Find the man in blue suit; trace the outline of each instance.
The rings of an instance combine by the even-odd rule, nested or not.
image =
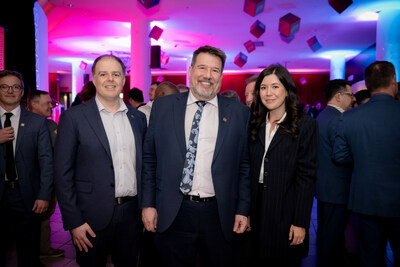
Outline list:
[[[247,217],[250,205],[250,189],[248,147],[248,126],[250,115],[249,109],[243,104],[218,95],[221,86],[222,74],[226,56],[224,52],[214,47],[205,46],[195,50],[189,70],[190,92],[157,98],[153,105],[149,126],[144,145],[143,171],[142,188],[143,192],[142,205],[143,209],[142,214],[143,223],[148,231],[156,231],[155,240],[159,263],[163,266],[194,266],[198,255],[201,266],[231,266],[232,260],[231,243],[233,232],[243,233],[247,226]]]
[[[9,244],[6,237],[11,225],[13,225],[16,239],[18,266],[40,266],[39,257],[39,239],[40,219],[38,215],[46,211],[51,197],[53,181],[52,149],[50,140],[50,136],[45,117],[32,113],[20,107],[20,102],[24,92],[24,86],[22,76],[17,71],[0,71],[0,108],[1,124],[0,129],[0,184],[0,266],[5,266],[6,252]]]
[[[357,213],[359,218],[360,234],[360,250],[362,266],[385,266],[386,244],[388,239],[392,248],[394,259],[394,266],[399,266],[400,262],[400,167],[400,102],[394,98],[398,90],[394,66],[388,61],[377,61],[366,68],[365,73],[366,86],[372,97],[368,102],[354,109],[344,112],[339,124],[333,150],[333,160],[342,164],[354,163],[353,175],[351,181],[349,199],[349,209]]]
[[[319,164],[317,173],[316,188],[316,197],[318,201],[317,261],[319,266],[323,267],[336,266],[343,266],[344,254],[345,248],[344,231],[347,223],[349,212],[348,214],[347,206],[352,168],[351,164],[341,166],[334,163],[331,158],[333,145],[337,127],[341,114],[345,111],[350,109],[354,100],[351,84],[347,81],[339,79],[335,79],[328,82],[325,88],[325,95],[328,106],[317,116],[319,131],[318,160]]]
[[[55,149],[55,186],[65,230],[70,230],[77,253],[77,262],[82,266],[105,266],[108,254],[111,254],[114,266],[135,266],[137,261],[138,237],[139,196],[141,191],[142,144],[146,128],[146,118],[143,114],[130,106],[126,106],[119,96],[125,82],[125,66],[119,58],[109,55],[97,57],[92,68],[93,82],[96,87],[96,97],[63,113],[60,118]]]

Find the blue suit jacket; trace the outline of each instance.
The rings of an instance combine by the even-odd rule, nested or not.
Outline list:
[[[344,112],[338,128],[338,134],[335,139],[333,154],[333,159],[339,163],[345,163],[354,162],[354,167],[350,190],[349,207],[353,211],[364,214],[387,217],[400,217],[400,173],[399,169],[400,163],[400,102],[396,100],[391,96],[386,94],[379,94],[371,97],[368,102],[354,109]]]
[[[179,189],[185,159],[186,147],[184,124],[188,93],[183,93],[159,98],[153,103],[149,126],[144,144],[142,188],[143,192],[142,207],[156,207],[158,215],[157,231],[163,232],[172,224],[182,203],[183,195]],[[248,144],[248,126],[250,115],[249,109],[240,103],[218,95],[219,125],[215,149],[212,164],[212,177],[218,206],[219,216],[224,234],[228,241],[232,237],[235,214],[248,215],[250,203],[250,190]]]
[[[69,230],[79,226],[86,222],[90,225],[93,230],[102,230],[109,224],[114,209],[115,187],[115,181],[113,165],[108,139],[94,98],[87,102],[76,106],[62,113],[59,123],[55,149],[55,188],[61,211],[65,230]],[[136,153],[136,169],[138,196],[141,191],[142,144],[146,128],[146,118],[142,113],[128,106],[127,116],[131,124],[135,139]]]
[[[332,159],[332,153],[333,145],[337,129],[338,123],[341,117],[341,112],[335,108],[329,105],[318,115],[317,119],[319,130],[318,160],[319,164],[317,173],[316,188],[316,198],[321,201],[336,204],[347,204],[349,195],[350,185],[350,180],[352,173],[352,164],[338,165]]]
[[[18,128],[18,135],[16,140],[15,155],[15,161],[21,194],[25,205],[29,211],[32,210],[35,200],[50,200],[53,186],[53,176],[52,149],[49,132],[46,121],[46,118],[28,111],[21,108],[20,118]],[[4,184],[6,164],[5,160],[0,160],[0,199],[1,201],[5,186]],[[0,158],[4,158],[6,154],[6,148],[5,144],[0,144]]]

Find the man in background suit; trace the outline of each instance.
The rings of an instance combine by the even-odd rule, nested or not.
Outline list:
[[[328,82],[325,88],[325,95],[328,106],[318,115],[317,119],[319,127],[319,135],[318,158],[319,165],[317,173],[316,188],[316,197],[318,201],[317,261],[319,266],[323,267],[336,266],[343,266],[345,246],[344,233],[348,218],[349,213],[347,209],[347,205],[350,186],[350,181],[352,170],[351,164],[341,166],[334,163],[331,158],[333,145],[337,127],[341,114],[345,111],[350,109],[354,100],[351,84],[347,81],[339,79],[335,79]]]
[[[226,56],[220,49],[204,45],[195,51],[189,68],[190,92],[157,98],[153,104],[149,127],[144,144],[142,217],[144,225],[148,231],[156,231],[155,240],[159,266],[194,266],[198,255],[201,266],[232,266],[232,250],[231,243],[233,232],[243,233],[246,228],[250,202],[250,191],[248,145],[248,126],[250,115],[249,109],[241,103],[218,95],[221,86],[222,74]]]
[[[47,210],[51,196],[53,179],[52,150],[49,132],[45,118],[20,108],[20,102],[24,92],[24,86],[22,76],[17,71],[0,71],[0,110],[1,120],[0,139],[0,158],[5,159],[0,161],[0,212],[1,216],[0,223],[0,266],[5,266],[6,253],[8,245],[6,236],[12,224],[16,240],[18,266],[40,266],[39,257],[39,233],[40,221],[38,215]]]
[[[48,209],[45,213],[41,215],[40,230],[40,257],[58,257],[64,255],[64,250],[59,249],[51,248],[51,234],[50,217],[54,214],[57,202],[54,189],[50,200]],[[53,107],[51,98],[47,92],[39,90],[30,90],[28,97],[28,106],[30,111],[34,113],[38,114],[47,118],[51,117]],[[50,132],[52,147],[54,148],[57,130],[57,123],[51,119],[46,119],[47,124]]]
[[[137,261],[139,200],[141,182],[142,143],[146,128],[146,118],[142,113],[131,107],[124,104],[119,96],[125,82],[125,66],[119,58],[111,55],[105,55],[97,58],[92,66],[93,82],[96,87],[96,97],[82,104],[63,112],[60,118],[55,149],[55,186],[65,230],[70,230],[77,253],[77,262],[82,266],[105,266],[108,254],[111,254],[114,266],[135,266]]]
[[[341,164],[354,163],[354,167],[351,182],[349,200],[349,208],[359,216],[361,266],[385,266],[386,247],[387,239],[390,242],[394,258],[394,266],[400,266],[400,174],[399,168],[400,164],[400,102],[396,101],[394,97],[398,90],[394,66],[388,61],[378,61],[368,66],[365,71],[365,79],[366,85],[372,96],[368,102],[354,109],[344,112],[339,124],[333,150],[333,160]]]

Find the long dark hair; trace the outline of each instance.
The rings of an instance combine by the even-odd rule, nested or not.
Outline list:
[[[296,88],[291,75],[285,67],[278,65],[272,65],[264,69],[259,75],[255,87],[255,105],[253,115],[253,119],[251,122],[251,140],[256,140],[258,132],[262,126],[264,126],[266,122],[266,116],[269,111],[262,102],[260,98],[260,87],[263,80],[267,75],[275,74],[286,90],[287,96],[285,100],[286,118],[279,125],[278,130],[286,132],[290,134],[295,138],[297,138],[299,133],[298,125],[302,115],[302,110]]]

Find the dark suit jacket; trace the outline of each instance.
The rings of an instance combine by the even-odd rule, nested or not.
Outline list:
[[[400,217],[400,144],[399,140],[400,134],[400,102],[396,100],[391,96],[387,94],[378,94],[371,97],[368,102],[354,109],[344,112],[338,128],[338,134],[335,139],[333,154],[333,159],[339,163],[347,163],[354,162],[354,168],[350,187],[349,208],[354,211],[363,214],[387,217]]]
[[[45,118],[41,116],[28,111],[21,108],[20,118],[18,128],[18,135],[16,140],[15,157],[15,161],[20,189],[25,205],[30,212],[32,210],[35,200],[50,200],[53,186],[53,176],[52,149],[49,132]],[[5,186],[4,182],[5,178],[6,160],[0,160],[0,199],[1,201]],[[5,144],[0,144],[0,158],[4,159],[6,152],[6,148]]]
[[[70,230],[79,226],[86,222],[90,225],[93,230],[102,230],[109,224],[114,209],[115,187],[115,181],[113,165],[108,139],[94,98],[89,101],[72,108],[62,113],[59,122],[58,131],[55,148],[55,188],[62,215],[65,230]],[[136,153],[137,190],[139,195],[141,191],[142,144],[146,128],[146,118],[142,113],[127,105],[128,109],[127,116],[131,124],[135,139]]]
[[[319,161],[316,184],[316,198],[321,201],[336,204],[347,204],[350,187],[350,180],[352,172],[352,164],[341,165],[335,164],[332,158],[332,150],[339,120],[341,116],[341,112],[334,107],[328,105],[318,116],[317,120],[319,128],[318,163]]]
[[[182,203],[183,195],[179,189],[185,159],[186,147],[184,124],[188,93],[183,93],[174,95],[157,98],[153,105],[150,118],[150,122],[144,145],[143,171],[142,188],[143,192],[142,207],[156,207],[158,214],[157,231],[163,232],[172,224]],[[224,234],[228,240],[232,239],[234,219],[235,214],[248,215],[250,203],[250,189],[247,133],[250,114],[249,109],[244,105],[238,102],[218,95],[219,125],[215,149],[212,164],[212,177],[218,206],[219,216]]]
[[[291,256],[302,257],[306,256],[308,252],[308,243],[307,239],[302,245],[290,246],[289,233],[291,224],[305,228],[307,233],[309,227],[314,193],[314,185],[317,167],[318,126],[315,120],[307,115],[303,115],[299,127],[299,135],[297,139],[293,139],[292,135],[282,131],[279,127],[272,140],[264,159],[264,183],[267,188],[266,199],[261,203],[257,203],[260,171],[265,149],[265,125],[260,128],[257,140],[250,143],[250,149],[252,196],[252,203],[251,224],[255,226],[260,255],[269,258],[279,258]],[[258,228],[256,221],[261,223]],[[257,211],[262,210],[261,215]],[[282,124],[287,127],[286,123]]]

